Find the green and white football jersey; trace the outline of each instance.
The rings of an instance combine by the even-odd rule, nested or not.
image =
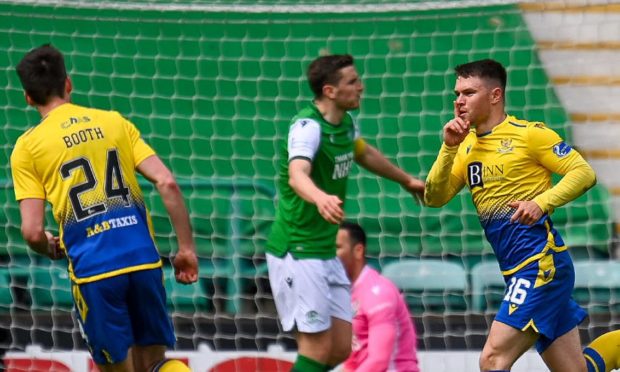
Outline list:
[[[288,165],[291,160],[298,158],[308,159],[313,164],[310,176],[317,187],[329,194],[338,196],[344,203],[346,196],[348,176],[354,160],[354,144],[358,134],[351,116],[347,113],[339,125],[330,124],[324,119],[316,106],[313,103],[299,112],[293,119],[290,127],[287,141],[282,141],[278,183],[279,201],[275,219],[267,246],[267,252],[279,257],[289,252],[296,258],[316,258],[325,259],[335,257],[335,240],[339,226],[328,222],[320,215],[316,206],[304,200],[289,186]]]

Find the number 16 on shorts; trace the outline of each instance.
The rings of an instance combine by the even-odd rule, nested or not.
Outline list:
[[[504,300],[517,305],[521,305],[524,303],[527,296],[527,290],[532,286],[529,280],[522,278],[511,277],[510,284],[506,293]]]

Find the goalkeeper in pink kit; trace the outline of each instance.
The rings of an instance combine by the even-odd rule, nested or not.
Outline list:
[[[366,246],[366,234],[358,224],[345,221],[340,227],[336,241],[338,255],[352,284],[353,329],[352,352],[343,365],[345,371],[368,372],[392,371],[405,372],[419,372],[416,354],[416,335],[408,309],[399,290],[393,283],[366,264],[365,256]]]

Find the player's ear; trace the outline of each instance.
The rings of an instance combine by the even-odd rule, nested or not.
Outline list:
[[[71,79],[68,76],[65,81],[65,94],[68,95],[71,93],[73,88]]]
[[[24,96],[26,101],[29,106],[35,106],[35,102],[34,101],[28,94],[29,93],[24,92]]]
[[[502,89],[500,87],[496,87],[492,89],[491,94],[491,101],[494,105],[495,104],[503,102],[504,96],[503,98],[504,93]]]
[[[333,85],[329,84],[325,84],[323,87],[322,91],[323,95],[324,96],[330,99],[334,99],[335,97],[335,92],[336,88]]]
[[[360,260],[364,258],[365,252],[365,248],[363,244],[359,243],[354,246],[354,248],[353,252],[355,260]]]

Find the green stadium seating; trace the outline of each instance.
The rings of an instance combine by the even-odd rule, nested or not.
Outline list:
[[[53,262],[46,266],[30,266],[30,278],[29,285],[33,308],[39,310],[49,310],[51,309],[65,311],[70,311],[73,307],[73,297],[71,291],[71,283],[67,269],[63,264]]]
[[[425,312],[466,311],[468,304],[467,294],[468,290],[468,285],[466,272],[462,266],[455,263],[431,259],[424,259],[418,260],[409,259],[390,263],[384,266],[382,274],[389,279],[393,281],[396,286],[402,290],[408,305],[413,314],[421,314]]]
[[[472,288],[472,310],[476,312],[491,311],[497,311],[503,299],[505,290],[505,283],[498,264],[495,260],[477,263],[470,271]]]
[[[189,312],[206,311],[211,309],[209,298],[204,288],[204,284],[200,279],[198,282],[188,285],[177,282],[174,273],[174,269],[166,265],[163,270],[164,280],[164,285],[166,289],[167,304],[171,311]]]
[[[29,309],[31,304],[31,297],[28,288],[28,284],[31,279],[31,273],[29,265],[24,265],[24,262],[19,262],[16,264],[12,263],[7,266],[0,267],[0,312],[10,311],[12,304],[15,310],[20,311]]]
[[[200,259],[200,275],[217,285],[221,283],[226,293],[226,311],[237,312],[241,307],[241,299],[256,277],[265,273],[265,264],[255,262],[257,258],[263,257],[267,237],[274,215],[274,201],[275,191],[268,186],[242,178],[230,179],[209,179],[203,180],[187,179],[181,177],[178,181],[184,194],[187,198],[197,247],[197,253]],[[166,256],[174,252],[176,245],[176,239],[159,195],[149,185],[144,184],[145,194],[150,202],[153,222],[160,254]]]
[[[0,313],[4,313],[10,311],[11,304],[13,303],[13,297],[11,292],[10,279],[10,274],[7,268],[0,268]]]
[[[620,262],[608,260],[602,260],[598,261],[578,261],[574,262],[575,272],[575,286],[573,294],[574,299],[581,305],[587,308],[589,313],[609,313],[620,314]]]
[[[558,209],[553,213],[552,218],[554,225],[559,232],[569,248],[569,252],[576,255],[585,250],[589,251],[589,258],[609,258],[613,231],[613,214],[611,210],[611,198],[609,192],[605,186],[597,184],[583,195],[569,204]]]
[[[192,184],[193,180],[247,180],[273,190],[276,180],[277,142],[284,139],[290,118],[312,95],[303,80],[306,65],[323,51],[354,54],[365,88],[362,106],[356,114],[362,135],[410,173],[425,178],[440,146],[440,130],[451,114],[453,67],[468,60],[492,57],[509,67],[508,112],[530,120],[542,120],[569,140],[568,119],[537,56],[537,48],[516,5],[508,5],[400,13],[398,18],[359,14],[352,29],[350,14],[333,14],[308,21],[306,14],[278,14],[250,14],[224,13],[190,16],[192,22],[178,22],[177,13],[142,10],[98,9],[96,26],[90,9],[22,5],[9,3],[0,18],[13,45],[1,57],[6,66],[14,65],[29,48],[51,42],[66,53],[66,62],[75,86],[72,96],[76,103],[119,111],[131,119],[177,177],[189,181],[184,191],[192,217],[198,250],[208,276],[230,278],[227,294],[238,295],[263,268],[252,261],[264,254],[264,244],[273,214],[273,195],[266,197],[261,188],[236,190],[242,195],[238,214],[230,208],[231,193],[223,188]],[[492,252],[480,227],[467,191],[439,210],[419,206],[395,184],[355,170],[346,204],[346,216],[359,222],[368,232],[370,258],[380,263],[410,257],[433,258],[456,257],[468,268]],[[10,146],[22,132],[40,120],[35,110],[27,110],[16,73],[3,75],[7,93],[0,97],[0,106],[5,107],[5,127],[0,136],[6,148],[0,154],[3,166],[0,223],[0,255],[14,260],[28,255],[19,230],[19,210],[13,198],[9,167]],[[553,220],[570,247],[582,246],[608,256],[612,234],[608,192],[599,185],[577,201],[557,210]],[[145,189],[161,255],[169,255],[177,243],[159,197]],[[32,33],[33,13],[43,19]],[[118,22],[118,19],[138,19],[142,22]],[[97,38],[79,37],[85,33],[96,34]],[[261,210],[261,218],[251,213],[253,209]],[[501,19],[500,27],[490,19]]]

